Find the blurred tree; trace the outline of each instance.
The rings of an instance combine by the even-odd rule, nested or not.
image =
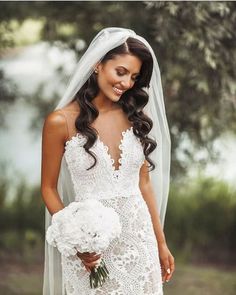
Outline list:
[[[234,27],[236,16],[236,3],[232,2],[171,2],[159,1],[143,2],[123,1],[68,2],[64,1],[56,2],[5,2],[1,3],[0,23],[5,29],[11,20],[16,20],[20,23],[27,19],[36,19],[42,21],[41,39],[76,51],[78,55],[82,54],[86,48],[81,50],[80,41],[84,40],[87,45],[99,30],[107,26],[116,26],[129,27],[147,39],[155,50],[162,74],[163,85],[168,119],[171,129],[172,143],[172,173],[175,177],[182,174],[187,168],[186,164],[178,159],[177,150],[181,145],[183,138],[188,138],[194,149],[183,148],[184,153],[189,162],[196,161],[194,157],[196,150],[202,149],[207,155],[202,161],[202,165],[216,157],[213,151],[212,142],[226,131],[236,131],[235,113],[236,101],[235,97],[236,91],[236,66],[235,51],[236,35]],[[37,105],[39,117],[43,120],[45,113],[51,111],[51,104],[46,104],[37,98]],[[39,127],[39,123],[33,125]],[[0,40],[5,38],[0,36]],[[56,96],[52,100],[53,104]]]
[[[1,128],[5,127],[5,123],[4,118],[6,113],[10,106],[10,105],[14,103],[17,97],[17,88],[14,82],[10,80],[11,79],[5,77],[4,73],[0,68],[0,106],[1,104],[0,113],[0,126]]]
[[[194,160],[194,153],[200,148],[207,150],[209,156],[213,155],[212,150],[212,144],[215,138],[219,137],[224,132],[230,130],[236,131],[236,118],[235,114],[236,102],[236,35],[235,30],[236,4],[232,2],[211,2],[183,3],[158,1],[147,3],[147,9],[150,17],[149,21],[152,27],[152,36],[150,40],[154,40],[154,48],[160,62],[166,99],[167,111],[172,132],[172,145],[174,152],[180,144],[184,136],[189,138],[194,145],[196,149],[192,151],[186,150],[186,156]],[[176,168],[180,168],[179,161],[174,161]],[[210,161],[207,156],[204,161]],[[174,154],[173,160],[177,159]],[[175,165],[171,165],[174,170]]]

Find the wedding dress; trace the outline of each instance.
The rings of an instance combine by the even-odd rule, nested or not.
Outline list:
[[[63,283],[63,287],[67,295],[163,295],[160,261],[159,260],[157,240],[155,236],[150,214],[146,203],[141,193],[139,186],[139,172],[145,158],[140,140],[133,132],[133,125],[121,132],[122,137],[117,148],[119,148],[120,154],[118,161],[114,160],[109,152],[110,149],[99,136],[95,143],[90,150],[96,154],[97,164],[91,170],[85,170],[94,163],[94,159],[84,150],[83,145],[87,140],[83,135],[77,132],[72,133],[65,145],[65,149],[62,160],[62,165],[66,165],[70,174],[75,194],[75,201],[81,201],[90,198],[97,198],[103,205],[114,208],[119,215],[122,226],[122,232],[120,237],[112,241],[107,250],[101,254],[109,271],[109,277],[102,286],[92,290],[89,284],[89,273],[78,256],[67,257],[61,256],[61,262]],[[59,111],[66,117],[69,131],[70,119],[69,113],[61,109]],[[119,163],[118,169],[114,164]]]

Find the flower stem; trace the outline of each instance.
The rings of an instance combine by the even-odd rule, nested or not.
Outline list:
[[[90,287],[93,288],[97,288],[99,284],[100,288],[106,280],[106,279],[109,275],[109,273],[107,269],[104,261],[102,259],[100,263],[97,267],[96,267],[92,269],[89,277],[90,281]]]

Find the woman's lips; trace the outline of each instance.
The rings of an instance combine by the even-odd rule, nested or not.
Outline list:
[[[119,89],[115,87],[113,87],[114,92],[118,95],[120,95],[118,96],[122,95],[124,91]]]

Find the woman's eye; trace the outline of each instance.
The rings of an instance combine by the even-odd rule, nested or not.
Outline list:
[[[139,78],[139,76],[137,76],[134,78],[135,77],[131,78],[131,79],[136,82]],[[126,75],[124,74],[126,73],[122,73],[117,71],[117,75],[120,76]]]
[[[123,73],[119,72],[117,72],[118,76],[120,76],[125,75]]]

